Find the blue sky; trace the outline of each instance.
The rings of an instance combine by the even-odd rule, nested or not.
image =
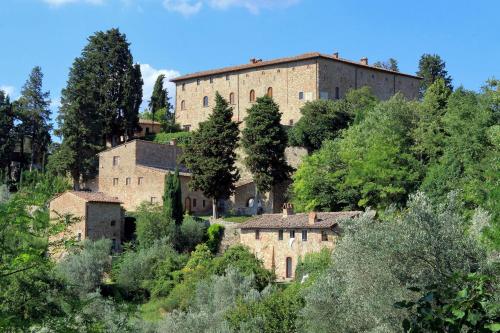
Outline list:
[[[45,75],[45,88],[51,92],[55,113],[61,90],[65,85],[69,68],[86,43],[86,38],[96,31],[117,27],[127,35],[135,62],[141,63],[145,82],[145,99],[148,99],[155,78],[161,72],[170,77],[195,71],[243,63],[254,57],[268,59],[314,51],[328,53],[339,52],[341,57],[356,60],[366,55],[370,62],[395,57],[399,62],[401,72],[416,73],[419,57],[424,53],[437,53],[445,60],[455,86],[461,85],[477,91],[488,77],[500,77],[500,28],[498,24],[499,0],[432,0],[405,1],[333,0],[2,0],[0,6],[0,33],[2,37],[0,57],[0,86],[16,99],[32,67],[40,64]]]

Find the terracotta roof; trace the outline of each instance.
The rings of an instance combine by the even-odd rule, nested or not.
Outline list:
[[[170,80],[172,82],[177,82],[189,79],[197,78],[206,76],[238,71],[246,69],[258,68],[268,66],[298,61],[322,58],[349,64],[360,67],[372,69],[383,72],[420,79],[423,79],[415,75],[392,71],[392,70],[381,68],[346,59],[334,57],[333,55],[318,53],[320,52],[312,52],[295,56],[263,61],[253,62],[245,64],[210,70],[196,72],[177,77]]]
[[[308,223],[309,213],[297,213],[284,217],[283,214],[264,214],[256,217],[240,225],[240,229],[291,229],[295,228],[316,229],[328,229],[332,228],[337,224],[339,220],[346,218],[351,218],[359,216],[362,212],[360,211],[347,211],[343,212],[317,212],[317,221],[313,224]]]
[[[156,121],[153,121],[149,119],[139,119],[139,124],[150,124],[161,125],[161,123]]]
[[[101,192],[97,192],[77,191],[67,191],[70,193],[88,202],[92,202],[111,203],[122,203],[118,198],[109,196]]]

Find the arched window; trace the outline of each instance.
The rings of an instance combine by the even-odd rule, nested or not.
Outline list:
[[[246,207],[252,208],[254,205],[254,199],[255,198],[251,197],[247,200]]]
[[[252,89],[250,92],[249,97],[249,101],[251,102],[255,102],[255,91]]]
[[[204,96],[203,99],[203,107],[208,107],[209,102],[208,101],[208,96]]]
[[[267,92],[267,96],[271,98],[273,97],[273,91],[272,87],[268,87]]]
[[[181,103],[181,110],[185,110],[185,100],[182,100]]]
[[[234,95],[234,94],[232,91],[229,96],[229,102],[231,105],[235,104]]]

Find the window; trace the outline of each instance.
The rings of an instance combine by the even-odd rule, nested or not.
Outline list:
[[[117,166],[119,164],[120,158],[119,156],[113,156],[113,166]]]
[[[303,92],[299,92],[298,98],[300,99],[298,100],[303,100],[304,98],[304,93]]]
[[[324,229],[321,233],[321,240],[324,241],[328,241],[328,235],[327,231],[324,231]]]
[[[202,206],[204,209],[206,205],[206,201],[204,200],[202,200]]]
[[[279,230],[278,233],[278,240],[283,240],[283,230]]]
[[[185,100],[182,100],[181,103],[181,110],[185,110]]]
[[[117,241],[114,237],[112,240],[112,249],[113,251],[117,250]]]
[[[113,178],[113,186],[114,186],[118,185],[119,179],[117,178]]]
[[[268,87],[267,92],[267,96],[271,98],[273,97],[273,91],[272,87]]]
[[[251,208],[254,206],[254,198],[252,197],[248,199],[246,203],[246,207]]]
[[[157,198],[155,197],[151,197],[150,200],[151,204],[153,204],[157,203]]]
[[[196,207],[197,205],[197,199],[194,198],[193,201],[193,207]]]
[[[149,135],[150,131],[150,129],[151,128],[147,127],[145,129],[145,134],[148,135]]]
[[[143,183],[143,177],[138,177],[138,185],[142,185]]]
[[[302,241],[307,241],[307,230],[302,230]]]
[[[200,79],[197,79],[197,85],[200,85]]]
[[[208,107],[209,103],[208,96],[204,96],[203,99],[203,107]]]
[[[258,240],[260,239],[260,230],[255,230],[255,239]]]
[[[229,103],[232,105],[236,104],[235,103],[234,94],[232,91],[229,96]]]
[[[252,89],[250,92],[249,97],[249,101],[251,102],[255,102],[255,91]]]
[[[116,224],[116,223],[113,219],[110,223],[110,226],[115,226]]]
[[[183,125],[183,130],[187,132],[191,131],[190,130],[191,125]]]
[[[210,83],[213,83],[213,77],[210,77],[209,81],[210,79]]]
[[[292,119],[289,120],[289,125],[292,126],[293,126],[294,122],[294,120]]]
[[[185,83],[183,83],[182,86],[182,91],[185,91]]]
[[[77,235],[77,241],[81,241],[82,237],[82,236],[81,232],[78,232]]]
[[[292,259],[291,257],[287,257],[286,260],[286,278],[292,278]]]
[[[290,238],[295,238],[295,230],[290,230]]]
[[[230,78],[230,76],[228,75],[226,75],[226,80],[229,80]]]
[[[339,87],[335,87],[335,98],[337,99],[341,98],[340,97]]]

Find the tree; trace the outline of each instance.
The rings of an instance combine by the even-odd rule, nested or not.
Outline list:
[[[178,168],[177,167],[173,176],[170,172],[165,175],[165,179],[163,201],[163,210],[165,217],[171,219],[175,221],[176,225],[181,225],[183,218],[183,209],[182,198],[181,185]]]
[[[194,190],[201,190],[205,196],[213,199],[213,217],[217,219],[217,204],[219,200],[228,199],[234,191],[235,187],[234,183],[239,179],[239,172],[235,165],[236,155],[235,151],[238,145],[238,137],[239,133],[238,124],[232,120],[233,115],[233,111],[224,98],[220,94],[216,93],[215,102],[215,106],[208,120],[199,124],[199,129],[194,132],[190,141],[187,145],[182,156],[182,161],[193,175],[189,186]]]
[[[373,64],[374,67],[376,67],[390,70],[395,72],[399,72],[398,63],[398,61],[397,60],[393,58],[390,58],[386,61],[378,61]]]
[[[247,116],[245,119],[245,127],[242,133],[242,144],[245,154],[244,163],[251,173],[256,186],[255,207],[257,210],[259,201],[258,192],[264,193],[270,191],[274,185],[282,183],[288,179],[292,169],[287,163],[285,155],[285,151],[287,144],[287,135],[283,127],[280,123],[281,119],[281,115],[278,105],[268,96],[257,98],[256,103],[251,106],[247,111]]]
[[[152,245],[156,241],[162,239],[166,239],[173,243],[176,239],[176,231],[175,223],[171,217],[165,215],[164,211],[157,205],[152,205],[146,202],[140,205],[137,210],[136,217],[136,230],[137,240],[141,248],[146,248]]]
[[[70,70],[69,78],[66,86],[63,90],[60,110],[58,135],[62,136],[62,144],[65,148],[68,162],[68,169],[72,176],[75,188],[78,189],[81,179],[85,180],[95,175],[96,169],[95,155],[105,147],[106,142],[114,144],[117,137],[123,136],[129,139],[138,127],[138,113],[142,98],[142,81],[139,64],[133,65],[133,61],[125,35],[120,33],[118,29],[112,29],[105,32],[98,32],[88,38],[88,43],[84,48],[80,57],[76,58]]]
[[[449,76],[447,71],[445,67],[446,63],[442,60],[440,56],[436,54],[423,54],[419,61],[419,69],[417,75],[423,78],[422,82],[421,80],[420,92],[422,96],[429,86],[439,78],[443,79],[446,87],[451,90],[453,89],[451,76]]]
[[[22,89],[18,104],[23,124],[22,125],[23,130],[22,135],[21,142],[24,142],[24,136],[29,137],[31,150],[30,157],[30,169],[31,171],[37,162],[43,167],[46,152],[51,141],[50,134],[52,127],[50,123],[50,118],[51,112],[49,107],[50,105],[49,92],[43,92],[43,74],[40,67],[36,66],[32,70],[28,79]]]
[[[324,140],[334,140],[342,128],[346,128],[352,119],[352,114],[349,103],[345,101],[317,100],[311,102],[307,102],[300,110],[302,117],[291,130],[293,132],[291,136],[293,139],[292,145],[302,146],[306,148],[310,153],[320,148]]]
[[[155,121],[155,113],[161,109],[166,108],[167,104],[167,95],[166,89],[163,88],[163,81],[165,77],[165,74],[160,74],[157,79],[156,79],[151,98],[149,104],[149,109],[152,115],[152,120]]]
[[[14,117],[13,108],[8,95],[6,95],[4,91],[0,90],[0,174],[3,174],[6,170],[7,179],[10,174],[10,164],[12,160],[12,153],[14,152],[15,142],[15,132]],[[5,179],[0,179],[1,184]]]

